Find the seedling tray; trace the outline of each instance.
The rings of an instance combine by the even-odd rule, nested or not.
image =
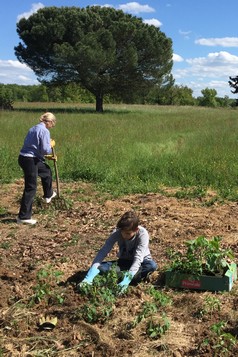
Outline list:
[[[184,273],[177,271],[167,270],[165,273],[165,285],[169,287],[176,288],[191,289],[195,290],[218,291],[230,291],[232,288],[234,282],[237,278],[237,265],[234,263],[232,263],[230,269],[226,271],[225,276],[213,276],[203,275],[197,276],[192,274]]]

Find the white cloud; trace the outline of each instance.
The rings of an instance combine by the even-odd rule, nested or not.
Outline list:
[[[107,7],[114,8],[114,5],[110,4],[104,4],[103,6],[102,4],[101,7]],[[99,4],[94,6],[100,6]]]
[[[158,20],[154,18],[150,19],[147,19],[143,20],[143,22],[149,25],[152,25],[156,27],[161,27],[162,25],[162,23]]]
[[[30,85],[32,84],[31,80],[32,82],[32,79],[28,77],[23,75],[19,75],[18,78],[19,82],[24,83],[26,83]],[[39,84],[38,81],[37,84]]]
[[[182,36],[187,36],[192,32],[190,31],[185,31],[179,30],[179,34],[184,35]]]
[[[217,91],[221,89],[223,90],[225,86],[226,87],[228,88],[228,81],[216,80],[211,80],[208,84],[208,86],[216,89]]]
[[[24,18],[28,19],[31,15],[39,10],[39,9],[44,8],[44,5],[41,3],[33,3],[31,8],[30,11],[26,12],[23,13],[18,15],[17,17],[17,21],[18,23],[21,18]]]
[[[179,30],[179,34],[183,36],[185,39],[189,39],[190,37],[189,36],[191,33],[191,31],[185,31]]]
[[[23,70],[27,68],[29,68],[24,64],[20,63],[19,61],[9,60],[6,61],[0,60],[0,64],[3,68],[7,69],[10,68],[23,69]]]
[[[238,47],[238,37],[226,37],[222,38],[202,38],[195,41],[195,45],[196,44],[207,46],[213,46],[232,47]]]
[[[6,70],[14,68],[25,70],[26,69],[31,70],[24,64],[23,64],[16,60],[0,60],[0,64],[1,68],[5,69]]]
[[[34,73],[27,65],[23,64],[16,60],[0,60],[0,83],[5,84],[13,84],[26,85],[39,84],[34,74]]]
[[[208,57],[200,57],[192,59],[187,59],[186,62],[191,65],[194,66],[200,66],[202,71],[202,66],[206,70],[207,67],[209,67],[209,71],[213,66],[215,68],[223,66],[233,65],[237,67],[238,63],[238,56],[230,54],[230,53],[223,51],[219,52],[210,53],[206,56]]]
[[[122,4],[117,7],[125,12],[129,12],[135,14],[144,13],[148,13],[156,11],[154,9],[148,5],[142,5],[137,2],[128,2],[130,3]]]
[[[206,88],[213,88],[217,90],[218,96],[224,97],[226,95],[232,97],[228,83],[229,77],[237,74],[238,62],[238,56],[232,54],[228,52],[222,51],[220,52],[216,52],[210,53],[205,57],[201,57],[186,59],[184,62],[188,64],[188,67],[184,68],[178,68],[179,64],[175,63],[175,67],[173,70],[173,75],[176,81],[176,84],[186,85],[194,91],[194,96],[202,95],[198,92]]]
[[[209,53],[207,57],[190,58],[184,61],[190,66],[182,69],[176,69],[174,73],[174,77],[177,78],[193,77],[206,78],[220,78],[229,77],[229,76],[237,73],[238,61],[238,56],[233,55],[227,52],[222,51],[222,52]]]
[[[183,57],[182,57],[179,55],[174,53],[173,56],[173,61],[176,62],[183,62],[184,61]]]

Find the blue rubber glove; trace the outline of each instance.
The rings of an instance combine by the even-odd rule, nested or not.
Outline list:
[[[87,284],[91,285],[93,281],[93,280],[100,272],[101,271],[97,268],[93,266],[88,270],[88,271],[85,278],[82,281],[79,285],[80,286],[85,285],[83,284]]]
[[[125,293],[128,288],[129,285],[133,277],[133,274],[132,274],[128,272],[126,272],[123,279],[118,285],[120,288],[120,293]]]

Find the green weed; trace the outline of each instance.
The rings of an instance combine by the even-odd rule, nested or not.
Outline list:
[[[0,215],[3,215],[7,213],[7,211],[5,207],[0,206]]]
[[[147,301],[142,304],[142,308],[138,315],[136,317],[132,324],[132,326],[133,328],[142,321],[146,319],[146,318],[151,316],[157,313],[158,309],[156,304],[153,302],[147,302]]]
[[[179,190],[175,193],[175,197],[180,198],[178,199],[183,199],[200,198],[205,197],[206,193],[206,189],[202,187],[195,187],[190,188],[185,188],[181,190]]]
[[[209,207],[214,205],[216,203],[223,204],[224,202],[224,200],[216,195],[217,196],[215,196],[208,200],[203,203],[203,206]]]
[[[207,313],[211,314],[215,312],[216,311],[220,311],[221,303],[219,299],[215,297],[211,296],[207,296],[205,299],[204,306],[204,312]]]
[[[159,296],[154,294],[155,300],[157,300],[157,301],[145,301],[142,305],[141,311],[139,313],[136,317],[133,322],[128,325],[128,328],[134,328],[140,323],[145,320],[146,322],[146,334],[152,339],[156,339],[160,337],[165,334],[165,333],[170,327],[170,322],[165,313],[163,312],[158,314],[158,297]]]
[[[206,338],[203,342],[202,346],[206,346],[208,345],[212,348],[214,352],[214,356],[230,356],[232,352],[234,347],[236,347],[237,341],[236,337],[232,335],[232,334],[225,331],[227,324],[225,321],[221,321],[212,325],[210,328],[210,336]]]
[[[52,266],[48,264],[48,266],[39,270],[36,277],[37,283],[33,288],[34,294],[31,298],[30,301],[30,306],[34,303],[39,303],[44,300],[47,304],[55,303],[59,304],[63,304],[64,300],[64,296],[62,292],[60,290],[58,286],[58,284],[63,273],[57,270],[54,270]]]
[[[211,317],[215,312],[219,312],[221,307],[221,303],[219,299],[214,296],[206,296],[204,300],[202,308],[197,311],[196,316],[198,316],[200,318],[204,316],[209,314]]]
[[[4,355],[4,348],[0,346],[0,357],[3,357]]]
[[[158,339],[168,331],[170,327],[170,322],[165,313],[160,317],[151,317],[151,319],[147,322],[146,333],[151,339]]]
[[[158,290],[153,287],[150,287],[148,291],[149,295],[153,297],[153,299],[157,305],[163,307],[171,304],[172,303],[172,299],[164,293],[159,290]]]
[[[5,249],[6,249],[6,250],[10,248],[11,245],[10,242],[4,241],[0,243],[0,248]]]
[[[70,241],[66,243],[64,243],[65,248],[66,247],[69,246],[73,246],[77,245],[80,238],[81,237],[77,234],[73,234]]]

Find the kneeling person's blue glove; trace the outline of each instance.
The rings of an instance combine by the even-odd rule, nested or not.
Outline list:
[[[120,293],[124,293],[127,290],[130,283],[133,277],[133,274],[132,274],[128,272],[126,272],[124,277],[123,279],[118,285],[120,288]]]
[[[85,285],[86,284],[87,284],[91,285],[93,281],[93,280],[100,272],[101,271],[97,268],[93,266],[88,270],[88,271],[85,277],[82,281],[78,286],[81,287]]]

